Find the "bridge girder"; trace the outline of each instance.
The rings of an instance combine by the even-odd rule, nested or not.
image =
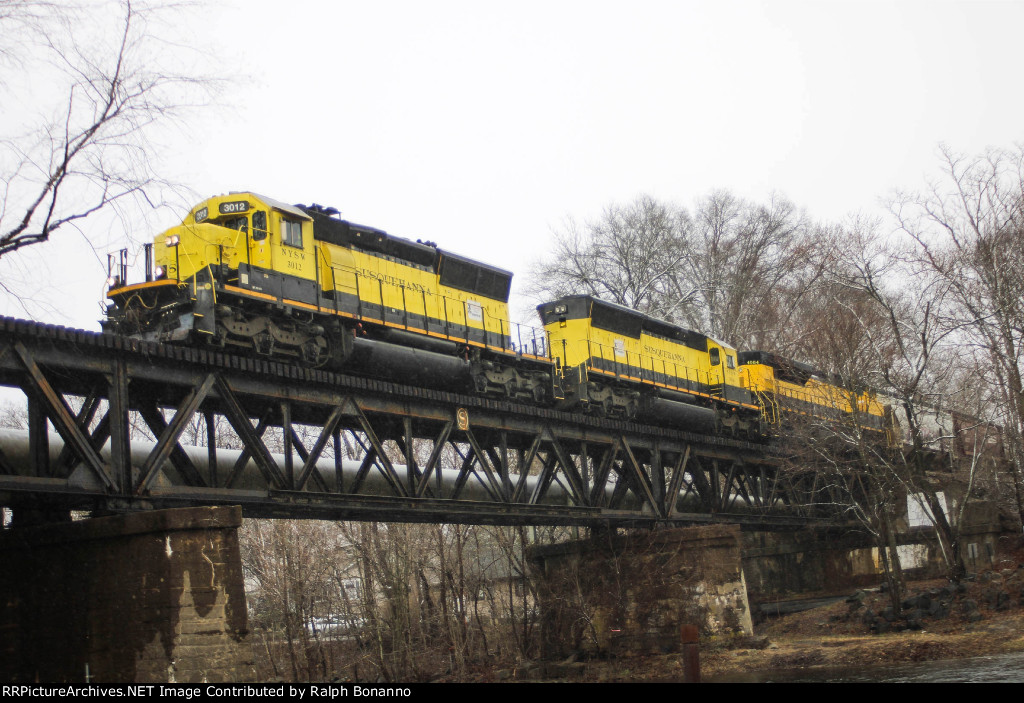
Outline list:
[[[38,500],[71,508],[112,511],[188,505],[240,504],[247,515],[396,521],[513,524],[613,525],[689,524],[722,520],[771,530],[799,527],[811,519],[780,476],[772,450],[762,445],[443,392],[225,354],[213,349],[190,349],[0,318],[0,384],[23,390],[28,406],[27,446],[15,449],[0,436],[0,502],[11,505]],[[157,440],[150,444],[133,437],[133,422],[142,422]],[[187,432],[205,443],[205,459],[182,441]],[[266,439],[268,430],[278,439],[273,452]],[[238,449],[230,454],[217,446],[231,443]],[[49,436],[51,424],[61,441]]]

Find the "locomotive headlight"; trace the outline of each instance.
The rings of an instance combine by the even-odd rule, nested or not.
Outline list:
[[[165,238],[165,246],[170,247],[176,246],[180,240],[178,235],[173,235]]]
[[[559,305],[554,308],[554,313],[557,314],[565,314],[566,312],[566,306],[564,305]]]
[[[157,266],[154,272],[157,279],[159,279],[163,277],[165,273],[165,269],[161,266]]]
[[[118,281],[119,280],[115,277],[111,276],[106,280],[106,284],[108,288],[114,288]]]

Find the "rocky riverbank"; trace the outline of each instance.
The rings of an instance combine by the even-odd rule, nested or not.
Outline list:
[[[757,637],[711,644],[702,651],[702,674],[709,679],[748,672],[819,666],[870,666],[904,662],[950,659],[1024,651],[1024,578],[1017,568],[983,574],[954,588],[944,581],[913,582],[898,614],[893,612],[888,594],[878,591],[859,592],[841,602],[765,621],[756,628]]]

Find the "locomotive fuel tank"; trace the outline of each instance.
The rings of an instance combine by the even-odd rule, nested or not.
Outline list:
[[[366,375],[403,384],[456,392],[472,391],[473,385],[470,363],[459,357],[415,347],[401,346],[385,341],[357,338],[351,355],[343,365],[346,369]]]
[[[648,422],[652,424],[664,424],[694,432],[714,431],[717,426],[717,413],[713,410],[708,408],[664,398],[652,398],[642,403],[635,419],[640,422]]]

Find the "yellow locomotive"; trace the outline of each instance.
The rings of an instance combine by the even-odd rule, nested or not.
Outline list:
[[[166,231],[147,247],[146,282],[127,285],[126,255],[122,254],[119,270],[110,272],[106,329],[114,333],[167,342],[208,344],[315,366],[327,364],[406,383],[504,397],[600,415],[760,439],[790,412],[834,418],[856,412],[871,426],[881,430],[884,407],[868,393],[853,394],[804,366],[764,352],[742,352],[707,336],[586,295],[569,296],[537,306],[543,330],[511,323],[507,309],[512,273],[438,248],[434,243],[409,240],[340,219],[332,208],[289,205],[248,191],[209,198],[193,207],[181,224]]]
[[[193,208],[182,223],[157,236],[145,283],[125,285],[126,267],[111,277],[106,330],[156,341],[199,342],[248,350],[263,356],[290,358],[307,365],[360,363],[378,375],[391,375],[383,365],[388,362],[419,370],[422,381],[434,381],[438,373],[471,379],[477,391],[541,399],[550,383],[544,336],[532,329],[509,323],[508,298],[512,273],[437,248],[433,243],[415,242],[337,218],[334,209],[290,205],[247,191],[209,198]],[[400,353],[403,348],[431,351],[451,357],[436,367],[424,366],[431,356]],[[372,351],[359,340],[381,342]],[[450,363],[461,358],[463,367]]]
[[[853,394],[841,384],[806,365],[764,352],[740,352],[724,343],[699,333],[587,295],[572,295],[538,306],[553,356],[558,362],[557,381],[563,405],[583,407],[598,414],[661,421],[671,418],[676,424],[753,438],[763,437],[770,427],[797,413],[832,420],[854,415],[862,426],[882,430],[885,410],[869,390]]]
[[[631,418],[664,417],[673,410],[686,413],[685,424],[705,429],[718,427],[734,434],[761,434],[760,409],[752,400],[750,392],[741,386],[736,350],[706,336],[587,295],[573,295],[538,306],[553,356],[559,361],[559,384],[565,403],[576,404],[602,414]]]
[[[766,421],[771,424],[779,423],[787,414],[837,420],[854,416],[858,425],[868,429],[882,431],[886,429],[887,406],[880,400],[877,392],[869,388],[853,391],[839,379],[831,378],[808,365],[769,352],[753,351],[739,353],[742,375],[742,383],[752,394],[761,408]]]

